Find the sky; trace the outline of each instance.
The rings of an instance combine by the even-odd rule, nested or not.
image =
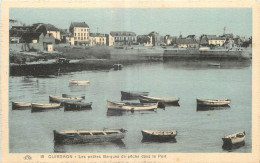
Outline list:
[[[194,34],[198,36],[202,34],[214,34],[219,35],[223,34],[224,27],[226,27],[226,33],[232,33],[235,35],[244,36],[248,37],[252,35],[252,8],[115,8],[81,8],[77,9],[67,8],[10,8],[9,18],[23,22],[27,25],[30,25],[34,23],[47,23],[52,24],[58,28],[67,29],[69,28],[71,22],[85,22],[89,25],[91,33],[110,33],[110,31],[134,31],[137,35],[148,34],[153,31],[159,32],[160,35],[164,35],[169,34],[173,36],[179,36],[180,32],[184,36]]]

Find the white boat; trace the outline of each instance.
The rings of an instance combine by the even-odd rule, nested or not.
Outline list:
[[[52,109],[59,109],[61,105],[62,104],[56,103],[43,104],[41,103],[32,103],[32,110],[30,111],[34,112],[38,112]]]
[[[31,103],[27,102],[12,102],[12,109],[15,110],[21,110],[30,109],[31,107]]]
[[[52,102],[57,103],[72,102],[80,102],[85,98],[81,97],[61,97],[57,96],[49,95],[49,101]]]
[[[135,111],[140,111],[149,110],[153,110],[157,109],[158,105],[158,103],[150,103],[146,104],[140,103],[135,103],[119,102],[115,102],[107,101],[107,108],[110,109],[118,110]]]
[[[231,103],[231,100],[229,99],[197,99],[197,105],[212,106],[223,106],[227,105]]]
[[[177,103],[179,100],[179,98],[160,98],[152,97],[144,96],[140,96],[141,98],[140,97],[141,101],[140,99],[141,102],[143,98],[144,99],[143,101],[144,103],[146,99],[147,100],[151,102],[155,102],[170,103]]]
[[[239,132],[229,135],[225,136],[222,138],[223,142],[223,146],[228,146],[237,144],[243,142],[245,138],[245,131],[241,132]]]
[[[90,83],[90,81],[88,80],[77,80],[69,79],[69,82],[72,84],[81,85],[85,85]]]

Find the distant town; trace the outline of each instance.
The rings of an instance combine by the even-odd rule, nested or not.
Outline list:
[[[85,22],[71,22],[67,29],[61,29],[51,24],[40,23],[36,23],[31,25],[26,25],[22,23],[17,20],[10,19],[9,24],[10,32],[9,32],[11,44],[21,44],[21,49],[24,51],[36,51],[45,52],[43,51],[51,52],[55,50],[55,45],[64,44],[71,46],[82,46],[87,47],[102,46],[106,46],[118,48],[121,48],[125,46],[132,46],[137,45],[147,47],[155,47],[159,46],[163,48],[171,47],[176,48],[196,48],[201,50],[214,49],[229,49],[243,47],[252,47],[252,37],[247,38],[245,37],[235,36],[231,33],[225,33],[226,28],[223,27],[223,35],[213,35],[203,34],[199,36],[191,34],[187,36],[183,36],[180,34],[173,36],[169,34],[162,36],[159,32],[153,31],[142,35],[138,35],[133,31],[112,31],[109,33],[91,33],[89,25]]]

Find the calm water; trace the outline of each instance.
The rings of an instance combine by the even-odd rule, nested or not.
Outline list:
[[[56,78],[34,78],[24,79],[24,77],[9,77],[9,95],[10,103],[9,107],[10,147],[10,152],[15,153],[45,153],[60,152],[77,153],[81,152],[88,153],[96,152],[109,153],[134,152],[138,153],[149,152],[229,152],[222,149],[222,142],[221,137],[236,132],[245,130],[246,134],[245,145],[232,151],[235,152],[251,152],[251,119],[252,69],[250,63],[242,63],[230,62],[222,63],[222,67],[209,67],[206,62],[183,62],[178,62],[164,63],[138,64],[124,67],[123,71],[87,71],[64,74]],[[106,100],[119,101],[121,100],[120,90],[141,91],[150,91],[150,96],[163,97],[180,97],[180,107],[173,106],[162,109],[157,109],[157,112],[151,111],[145,112],[107,113]],[[123,140],[124,144],[115,144],[111,143],[97,144],[63,145],[54,145],[53,138],[53,130],[72,129],[102,129],[105,128],[123,128],[128,130],[126,136]],[[22,101],[29,102],[48,103],[50,94],[61,96],[62,93],[87,96],[85,102],[93,102],[92,110],[81,111],[77,112],[64,112],[63,108],[56,110],[45,112],[33,113],[29,110],[19,111],[11,109],[11,101]],[[141,129],[174,129],[178,131],[175,144],[171,142],[161,143],[142,143]],[[231,98],[230,108],[221,110],[201,111],[196,111],[196,98]],[[68,78],[83,80],[90,80],[91,84],[87,86],[69,86]]]

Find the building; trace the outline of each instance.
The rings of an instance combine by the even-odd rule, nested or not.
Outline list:
[[[195,48],[199,46],[197,45],[199,45],[195,39],[185,38],[176,38],[178,39],[174,40],[173,44],[180,48]]]
[[[223,46],[226,41],[226,38],[225,37],[221,37],[214,35],[202,35],[200,38],[200,45],[203,46],[213,46],[211,45],[218,46]]]
[[[59,43],[61,41],[61,37],[60,30],[53,25],[49,24],[36,23],[38,24],[34,24],[34,26],[37,26],[35,30],[37,32],[43,33],[44,35],[48,34],[52,34],[56,41],[56,43]]]
[[[105,34],[106,38],[106,45],[109,46],[114,46],[114,41],[115,41],[113,36],[109,34]]]
[[[32,32],[34,31],[34,27],[32,26],[12,26],[10,30],[9,31],[9,35],[10,43],[20,43],[21,36],[25,33],[28,32]]]
[[[137,40],[136,35],[134,32],[124,31],[111,31],[110,34],[113,38],[114,36],[114,45],[131,45],[135,43],[136,43]]]
[[[138,35],[137,38],[137,43],[141,44],[139,45],[148,46],[153,46],[152,41],[152,37],[148,35]]]
[[[90,42],[89,45],[92,46],[102,46],[106,45],[106,38],[105,34],[97,33],[90,33],[89,38]]]
[[[89,32],[90,34],[89,27],[85,22],[72,22],[70,26],[69,31],[73,34],[74,38],[74,44],[77,45],[89,45],[90,43]]]
[[[173,42],[176,42],[177,36],[173,36],[167,35],[165,36],[164,37],[164,43],[167,45],[173,45]]]
[[[164,41],[164,37],[160,36],[158,32],[152,31],[153,32],[149,33],[149,36],[153,37],[152,38],[152,45],[155,46],[160,46],[165,44]]]
[[[55,44],[55,39],[53,35],[49,33],[44,35],[43,33],[35,32],[27,32],[29,33],[24,33],[21,38],[22,41],[23,39],[22,49],[25,51],[53,51],[53,47]]]

